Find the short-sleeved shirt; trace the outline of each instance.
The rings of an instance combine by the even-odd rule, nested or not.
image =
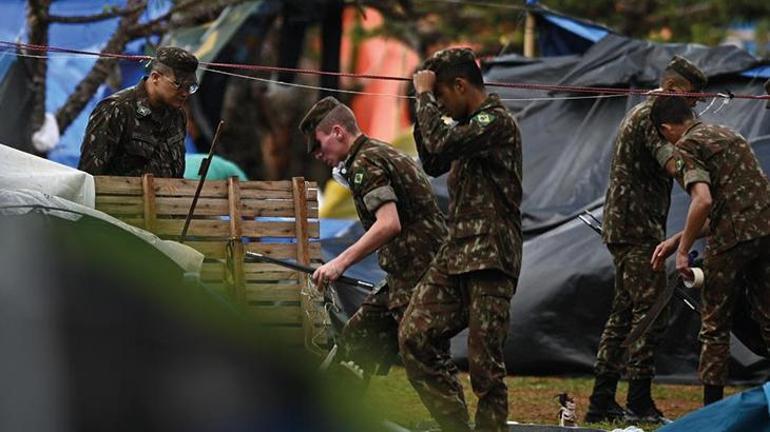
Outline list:
[[[388,274],[387,281],[390,292],[388,304],[392,309],[408,303],[413,289],[447,237],[447,230],[443,214],[439,208],[428,178],[414,160],[386,143],[361,135],[354,142],[345,163],[345,177],[350,186],[358,216],[364,228],[368,231],[375,222],[377,210],[385,203],[395,202],[402,231],[378,250],[378,260],[380,267]]]
[[[157,177],[179,178],[183,177],[185,165],[185,153],[184,140],[186,132],[186,117],[183,110],[166,106],[154,107],[150,105],[145,86],[147,81],[145,76],[136,86],[122,90],[106,98],[99,103],[90,116],[81,148],[81,156],[78,168],[93,175],[138,176],[149,173]]]
[[[517,123],[495,94],[490,94],[473,113],[455,124],[449,124],[442,118],[444,114],[432,92],[422,92],[417,99],[417,121],[414,134],[419,156],[428,175],[438,176],[448,171],[449,209],[448,221],[450,240],[440,253],[450,275],[488,269],[497,269],[514,278],[518,278],[521,263],[522,239],[520,205],[522,197],[522,141]]]
[[[729,249],[738,243],[770,235],[770,184],[753,151],[745,138],[727,127],[696,122],[685,133],[676,144],[675,160],[677,171],[677,179],[687,191],[696,182],[708,183],[712,197],[712,208],[710,214],[710,235],[707,242],[706,255],[714,255]]]
[[[621,123],[613,148],[613,154],[610,171],[609,185],[605,196],[602,237],[605,243],[622,243],[639,245],[656,243],[665,239],[665,229],[670,203],[670,197],[672,182],[664,167],[674,150],[673,145],[664,141],[655,128],[650,118],[650,111],[654,99],[652,97],[630,109]]]

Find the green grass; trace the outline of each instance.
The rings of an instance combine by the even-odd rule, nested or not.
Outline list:
[[[583,424],[582,419],[588,406],[588,399],[594,383],[592,377],[517,377],[509,376],[506,380],[509,392],[509,420],[526,423],[557,425],[558,402],[555,397],[558,393],[567,392],[575,398],[580,426],[588,426],[600,429],[610,430],[627,425],[609,424]],[[415,430],[424,430],[437,427],[408,381],[402,368],[394,367],[387,377],[373,377],[367,395],[367,403],[377,408],[378,414],[405,427]],[[672,420],[701,407],[701,386],[687,385],[653,384],[653,396],[659,408]],[[460,377],[472,417],[476,407],[476,399],[471,390],[468,374],[463,373]],[[623,404],[627,390],[627,383],[621,382],[619,386],[617,400]],[[646,431],[655,430],[656,425],[639,425]],[[726,388],[726,394],[731,394],[741,390],[737,388]]]

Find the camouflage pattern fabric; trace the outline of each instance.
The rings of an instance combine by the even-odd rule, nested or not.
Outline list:
[[[417,99],[417,121],[414,134],[419,155],[426,173],[435,177],[449,172],[447,183],[449,194],[449,243],[445,251],[449,274],[456,274],[485,269],[497,269],[516,279],[520,270],[522,243],[520,205],[522,194],[522,144],[518,125],[496,95],[490,94],[479,108],[464,121],[452,126],[446,124],[442,118],[443,114],[432,92],[423,92]]]
[[[350,186],[358,216],[364,228],[368,230],[376,220],[376,211],[386,202],[396,202],[401,228],[401,232],[378,250],[378,263],[387,274],[386,278],[389,289],[389,307],[396,308],[407,304],[418,281],[430,264],[435,254],[448,235],[443,215],[439,208],[428,178],[419,166],[411,158],[387,144],[362,135],[355,140],[345,163],[345,176]]]
[[[363,369],[366,377],[370,376],[375,373],[378,365],[387,366],[398,356],[398,328],[407,306],[392,308],[388,306],[389,288],[386,286],[367,296],[360,307],[347,323],[343,329],[339,345],[341,349],[341,358],[352,360]]]
[[[674,151],[673,145],[664,141],[655,128],[650,118],[650,112],[654,98],[650,98],[637,105],[624,117],[614,144],[614,151],[611,165],[609,185],[605,197],[602,239],[607,243],[621,243],[641,245],[660,242],[665,239],[665,230],[670,201],[672,182],[663,167]]]
[[[713,203],[710,215],[710,230],[711,234],[708,238],[705,256],[713,255],[726,251],[740,242],[770,235],[770,183],[748,142],[739,134],[723,126],[695,122],[684,134],[676,144],[676,155],[677,179],[686,190],[695,182],[706,182],[710,187]]]
[[[438,257],[419,285],[406,312],[399,331],[399,346],[408,377],[425,405],[444,431],[469,431],[469,418],[461,384],[457,378],[457,368],[450,356],[450,339],[464,329],[468,328],[468,358],[472,389],[479,399],[475,420],[475,431],[504,431],[508,412],[507,388],[503,380],[506,375],[503,350],[509,324],[510,299],[516,287],[516,280],[497,270],[484,270],[455,275],[449,274],[447,262]]]
[[[424,169],[429,175],[438,176],[448,172],[449,206],[449,238],[439,251],[435,260],[417,288],[400,328],[399,344],[408,376],[426,406],[445,431],[469,430],[467,409],[449,352],[449,339],[465,327],[469,328],[469,366],[473,390],[479,399],[476,421],[476,431],[506,430],[507,409],[507,390],[503,379],[506,374],[502,348],[508,331],[510,299],[514,293],[520,268],[522,244],[520,205],[521,200],[522,144],[517,123],[495,95],[489,95],[476,111],[455,125],[444,123],[442,111],[432,92],[418,94],[414,136]]]
[[[664,271],[656,272],[652,270],[649,262],[656,245],[608,244],[616,271],[614,294],[612,309],[601,336],[594,369],[597,376],[606,376],[619,378],[625,370],[628,379],[633,380],[652,378],[654,374],[654,352],[661,340],[667,321],[667,309],[662,312],[651,328],[632,345],[628,347],[628,356],[626,361],[626,349],[621,345],[633,327],[639,323],[666,288],[666,276]]]
[[[146,77],[134,87],[122,90],[101,101],[91,114],[83,140],[78,168],[93,175],[141,176],[147,172],[157,177],[180,178],[184,175],[185,153],[184,140],[186,132],[186,116],[182,110],[165,107],[151,108],[145,88]]]
[[[685,189],[698,182],[708,183],[712,197],[712,209],[709,216],[710,228],[704,260],[705,285],[702,289],[702,322],[700,336],[702,346],[699,373],[704,384],[725,385],[729,356],[729,334],[735,297],[744,293],[737,292],[741,279],[749,282],[753,318],[759,323],[764,340],[770,345],[770,183],[744,137],[726,127],[695,122],[676,144],[677,179]]]
[[[702,343],[699,367],[699,375],[704,384],[725,386],[727,380],[728,372],[730,341],[730,333],[732,325],[732,316],[737,296],[747,295],[752,309],[752,317],[758,324],[766,346],[770,347],[770,235],[742,242],[722,253],[705,257],[704,262],[705,285],[702,289],[701,320],[701,329],[698,337]],[[743,286],[749,288],[745,292]]]

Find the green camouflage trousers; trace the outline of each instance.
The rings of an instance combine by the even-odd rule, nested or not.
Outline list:
[[[770,347],[770,235],[758,239],[742,242],[722,253],[704,258],[704,269],[705,283],[702,289],[701,327],[699,338],[702,343],[699,367],[699,374],[703,384],[716,385],[724,385],[727,379],[732,315],[737,296],[748,295],[748,301],[752,311],[752,317],[759,325],[761,333],[766,345]]]
[[[652,378],[654,374],[654,352],[661,339],[667,323],[668,309],[664,310],[650,329],[626,350],[621,345],[633,327],[639,324],[656,300],[666,288],[666,276],[664,271],[653,272],[650,261],[656,245],[607,244],[612,255],[616,273],[612,309],[601,336],[594,368],[595,374],[620,378],[625,368],[628,379],[639,379]]]
[[[367,378],[377,371],[378,365],[387,368],[395,360],[398,353],[398,327],[407,305],[392,309],[387,308],[389,291],[386,285],[377,292],[367,296],[360,307],[343,328],[340,345],[342,360],[352,360],[363,369]]]
[[[516,280],[497,270],[485,270],[450,276],[438,258],[418,285],[405,314],[399,332],[399,347],[408,377],[425,405],[444,431],[469,431],[469,417],[462,386],[457,378],[457,368],[450,357],[450,339],[468,327],[468,357],[472,388],[479,400],[475,419],[476,431],[507,431],[506,422],[508,415],[507,388],[503,380],[506,375],[503,348],[508,331],[510,299],[515,290]]]

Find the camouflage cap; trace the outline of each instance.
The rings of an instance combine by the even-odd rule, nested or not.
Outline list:
[[[299,130],[307,137],[307,152],[311,154],[320,143],[315,139],[315,130],[319,123],[335,108],[341,104],[341,102],[332,96],[327,96],[314,104],[308,111],[299,124]]]
[[[449,65],[459,64],[469,62],[474,62],[475,64],[476,58],[475,53],[469,48],[452,48],[438,51],[424,62],[421,68],[423,70],[430,70],[437,73],[439,69]]]
[[[693,86],[696,91],[699,91],[706,87],[707,83],[707,77],[696,65],[683,57],[675,55],[666,67],[667,70],[673,70],[689,81]]]
[[[194,55],[183,49],[176,47],[159,47],[156,52],[155,61],[167,66],[173,70],[178,81],[197,81],[195,75],[198,65],[198,60]]]

